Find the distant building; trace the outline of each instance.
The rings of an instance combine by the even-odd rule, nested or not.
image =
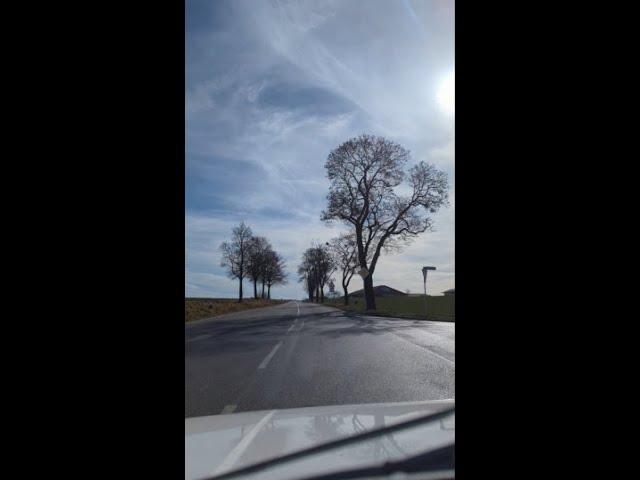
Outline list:
[[[385,285],[374,286],[374,295],[378,297],[404,296],[407,296],[407,294],[401,291],[392,288]],[[362,289],[349,294],[350,297],[364,297],[364,290]]]
[[[451,288],[453,289],[449,289],[443,292],[441,292],[445,295],[455,295],[455,288]]]

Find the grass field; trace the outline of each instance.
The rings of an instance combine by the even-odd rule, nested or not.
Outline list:
[[[237,299],[205,298],[185,298],[185,322],[188,322],[233,312],[279,304],[284,302],[284,300],[244,299],[242,303],[238,303]]]
[[[376,297],[376,313],[381,315],[420,319],[425,319],[425,305],[424,296],[399,296],[395,297]],[[428,316],[430,320],[455,321],[455,296],[427,296],[427,302]],[[364,311],[365,302],[364,298],[355,298],[351,297],[349,300],[349,306],[345,308],[343,298],[334,299],[325,301],[326,304],[351,311],[362,312]]]

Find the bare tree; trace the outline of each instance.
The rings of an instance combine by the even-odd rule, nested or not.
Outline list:
[[[347,234],[343,233],[338,237],[332,239],[329,244],[336,268],[341,274],[341,283],[344,294],[344,304],[348,306],[349,300],[348,287],[352,278],[358,269],[357,250],[355,238],[355,234],[351,233]]]
[[[237,278],[239,281],[239,296],[238,303],[241,303],[243,299],[243,280],[247,275],[247,261],[249,244],[252,237],[252,230],[243,222],[232,230],[232,238],[230,242],[224,242],[219,246],[222,254],[221,266],[227,268],[227,273],[230,278]]]
[[[318,278],[317,287],[319,289],[316,294],[316,300],[324,304],[324,286],[330,281],[332,273],[335,271],[335,264],[328,247],[328,244],[322,245],[319,244],[313,247],[315,265]]]
[[[334,262],[327,246],[316,244],[304,252],[302,262],[298,269],[299,281],[304,282],[309,295],[310,300],[314,299],[318,302],[324,302],[324,286],[330,279],[331,275],[335,269]]]
[[[446,173],[422,161],[405,171],[405,166],[410,156],[410,152],[398,144],[380,137],[363,135],[349,140],[330,152],[325,166],[330,183],[327,208],[322,212],[322,220],[328,221],[339,220],[352,227],[355,235],[358,266],[369,271],[363,282],[367,310],[375,310],[375,299],[373,287],[373,275],[381,253],[391,251],[409,243],[414,237],[432,228],[432,219],[430,215],[448,204],[448,182]],[[394,190],[406,180],[411,194],[402,195]]]
[[[263,277],[267,287],[267,298],[270,299],[270,290],[273,285],[286,283],[285,263],[280,254],[272,250],[268,250],[266,253],[265,267],[263,273]]]
[[[301,263],[298,268],[299,281],[304,282],[310,301],[314,300],[318,286],[318,277],[313,256],[313,249],[309,247],[303,254]]]
[[[313,301],[316,292],[317,276],[315,270],[314,262],[313,262],[311,249],[307,249],[303,254],[301,263],[298,267],[298,278],[299,282],[303,282],[308,295],[309,301]]]
[[[247,267],[248,276],[253,283],[254,291],[254,299],[258,298],[257,286],[258,282],[263,276],[263,272],[266,267],[267,253],[272,250],[271,246],[265,237],[256,237],[251,238],[248,244]]]

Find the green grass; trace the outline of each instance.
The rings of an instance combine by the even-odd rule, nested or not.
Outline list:
[[[185,298],[185,322],[192,321],[224,314],[234,312],[280,304],[285,300],[273,300],[245,298],[242,303],[238,303],[237,299],[209,298]]]
[[[376,309],[375,314],[418,319],[425,319],[425,303],[424,296],[398,296],[396,297],[376,297]],[[428,316],[430,320],[455,321],[455,296],[427,296],[427,302]],[[349,297],[349,306],[345,307],[343,298],[326,300],[325,304],[351,311],[363,313],[365,304],[364,298],[357,298]]]

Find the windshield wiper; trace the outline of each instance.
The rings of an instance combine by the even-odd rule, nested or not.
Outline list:
[[[305,477],[304,480],[353,479],[386,476],[399,472],[407,473],[424,472],[440,472],[443,474],[437,478],[446,479],[453,478],[453,470],[455,445],[451,444],[437,449],[405,459],[396,461],[388,461],[381,465],[354,469],[318,475],[311,477]]]
[[[207,480],[218,480],[229,479],[248,474],[257,472],[288,462],[300,459],[307,456],[324,452],[348,445],[409,428],[417,426],[447,417],[455,412],[455,408],[451,408],[436,413],[416,418],[400,423],[380,428],[315,446],[251,465],[226,473],[214,476],[207,477]],[[421,454],[411,459],[395,462],[399,463],[421,457]],[[389,461],[386,465],[394,463]]]

